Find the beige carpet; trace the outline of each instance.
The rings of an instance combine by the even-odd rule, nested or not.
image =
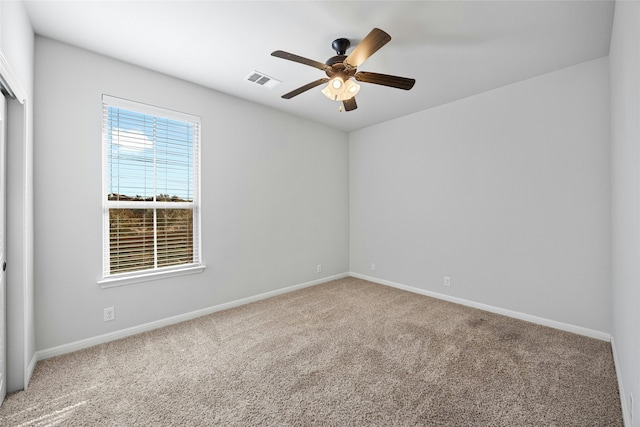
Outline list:
[[[9,395],[0,409],[1,426],[316,426],[623,426],[615,372],[609,343],[508,318],[352,278],[347,278],[214,314],[180,324],[40,362],[28,390]]]

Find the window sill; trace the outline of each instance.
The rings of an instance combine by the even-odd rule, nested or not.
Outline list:
[[[206,267],[205,265],[197,265],[183,268],[163,271],[117,277],[111,277],[102,279],[97,282],[103,289],[143,282],[163,279],[187,275],[202,273]]]

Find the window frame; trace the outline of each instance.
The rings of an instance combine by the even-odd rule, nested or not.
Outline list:
[[[198,273],[202,272],[206,268],[202,261],[201,232],[201,157],[200,153],[201,139],[201,119],[197,116],[151,105],[115,97],[103,94],[101,103],[102,109],[102,185],[101,200],[103,225],[102,230],[103,241],[102,250],[103,263],[101,277],[98,282],[103,288]],[[193,145],[193,202],[185,202],[109,200],[109,134],[107,124],[109,107],[115,108],[174,121],[186,122],[195,126]],[[193,241],[193,249],[194,259],[192,263],[187,263],[161,267],[157,267],[157,261],[154,256],[154,268],[148,269],[110,274],[110,209],[138,209],[168,209],[175,208],[182,209],[186,208],[192,210]],[[154,249],[158,242],[154,240]]]

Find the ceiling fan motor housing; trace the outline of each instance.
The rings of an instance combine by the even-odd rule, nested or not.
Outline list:
[[[350,41],[345,38],[338,38],[332,42],[332,47],[336,52],[337,55],[330,58],[324,63],[332,68],[326,71],[326,74],[331,78],[338,76],[345,80],[352,76],[355,73],[350,73],[346,68],[345,64],[344,64],[347,57],[346,52],[350,45]]]
[[[351,70],[347,69],[344,63],[346,56],[344,55],[338,55],[333,57],[326,61],[326,64],[330,66],[324,71],[330,79],[338,76],[345,80],[351,77],[355,74],[355,69]]]
[[[339,64],[342,64],[347,57],[346,55],[337,55],[328,59],[325,63],[327,65],[331,66]]]

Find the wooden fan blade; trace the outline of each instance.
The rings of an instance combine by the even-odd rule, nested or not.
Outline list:
[[[329,81],[329,78],[322,78],[317,80],[300,87],[299,88],[284,95],[282,95],[282,98],[286,99],[290,99],[308,90],[320,85]]]
[[[354,77],[357,81],[387,86],[400,89],[409,90],[415,85],[415,79],[370,72],[361,72],[363,71],[355,73]]]
[[[293,54],[279,50],[278,50],[271,53],[272,56],[311,66],[322,70],[326,70],[329,66],[323,63],[306,58]]]
[[[357,108],[357,104],[354,96],[352,98],[344,100],[343,103],[343,104],[345,111],[351,111],[356,109]]]
[[[357,68],[372,55],[391,40],[391,36],[382,30],[374,28],[355,48],[345,60],[345,64]]]

